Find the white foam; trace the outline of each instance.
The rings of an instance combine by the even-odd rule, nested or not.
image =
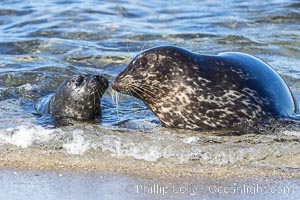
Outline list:
[[[129,148],[127,154],[128,155],[140,160],[140,159],[145,160],[150,162],[154,162],[158,160],[160,158],[164,157],[162,149],[158,146],[154,146],[152,145],[147,148],[144,147],[142,143],[142,145],[131,146],[130,150]]]
[[[103,136],[103,140],[100,144],[100,148],[104,151],[109,151],[117,155],[124,156],[128,156],[132,157],[136,159],[148,161],[152,162],[156,161],[160,158],[164,157],[164,150],[162,146],[160,145],[154,145],[152,141],[133,142],[133,141],[119,137],[120,136],[108,135]]]
[[[182,140],[183,142],[188,144],[197,142],[199,139],[198,137],[193,136],[185,138]]]
[[[300,131],[294,131],[286,130],[281,133],[284,135],[291,136],[295,136],[300,137]]]
[[[22,148],[26,148],[34,144],[35,143],[41,142],[45,142],[51,140],[56,134],[57,133],[62,131],[59,129],[47,129],[37,125],[29,124],[28,125],[24,125],[18,126],[15,128],[9,128],[4,130],[0,130],[0,142],[5,144],[11,144]]]
[[[70,154],[76,154],[81,155],[85,152],[90,149],[90,144],[87,140],[86,142],[85,139],[82,135],[83,135],[83,131],[81,130],[75,130],[73,133],[73,137],[72,141],[69,142],[65,144],[63,144],[63,146],[67,151]]]
[[[34,86],[32,84],[28,83],[27,84],[21,85],[16,88],[22,89],[28,91],[30,91],[34,89]]]

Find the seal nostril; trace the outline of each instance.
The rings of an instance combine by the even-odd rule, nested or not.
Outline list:
[[[95,78],[99,80],[101,80],[102,76],[100,75],[95,75]]]

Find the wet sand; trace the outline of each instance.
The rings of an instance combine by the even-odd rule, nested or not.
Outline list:
[[[63,151],[55,151],[30,148],[22,149],[9,145],[1,146],[0,161],[0,180],[2,187],[0,191],[0,199],[105,199],[285,199],[287,200],[298,199],[300,192],[300,188],[299,173],[293,171],[285,170],[260,168],[248,166],[239,166],[235,165],[219,166],[200,165],[195,163],[184,164],[175,166],[161,160],[157,162],[150,162],[142,161],[131,158],[118,156],[114,157],[109,154],[96,154],[90,153],[84,156],[76,155],[70,155]]]
[[[210,178],[198,176],[193,177],[171,178],[168,180],[156,178],[144,178],[131,175],[126,173],[96,172],[87,172],[53,171],[30,171],[0,170],[0,177],[1,186],[0,195],[0,199],[42,199],[46,200],[59,199],[71,200],[82,199],[173,199],[235,199],[279,199],[294,200],[298,199],[300,192],[299,182],[295,179],[257,179],[253,178],[243,179],[236,178],[232,179],[224,179]]]
[[[158,178],[163,179],[200,176],[211,178],[253,178],[258,177],[262,178],[266,177],[289,178],[300,179],[300,172],[296,169],[274,167],[274,168],[260,166],[256,164],[252,166],[248,163],[241,165],[236,164],[218,165],[201,164],[197,162],[190,162],[182,164],[173,164],[169,158],[169,160],[161,159],[156,162],[149,162],[124,156],[117,156],[104,151],[103,153],[89,151],[83,155],[72,155],[63,150],[53,150],[37,148],[21,148],[10,145],[5,145],[0,148],[0,168],[11,168],[21,170],[34,170],[51,171],[60,170],[82,172],[94,171],[103,172],[111,172],[124,173],[136,176],[148,178]]]

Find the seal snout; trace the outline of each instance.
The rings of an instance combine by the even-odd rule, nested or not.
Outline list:
[[[106,89],[107,89],[109,85],[109,81],[105,78],[101,76],[101,79],[103,84]]]
[[[121,89],[122,87],[123,89],[122,85],[118,79],[115,79],[112,84],[112,88],[113,90],[120,91]]]
[[[71,79],[71,82],[75,83],[76,86],[79,86],[84,82],[85,78],[83,75],[79,75],[74,77]]]
[[[108,80],[104,77],[100,75],[96,75],[92,77],[92,81],[93,80],[100,83],[105,89],[107,89],[109,85],[109,84]]]

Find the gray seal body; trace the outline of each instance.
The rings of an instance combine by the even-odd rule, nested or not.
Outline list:
[[[286,83],[274,69],[261,60],[248,54],[231,52],[211,56],[207,55],[196,54],[181,48],[172,46],[162,46],[146,50],[135,57],[128,65],[116,78],[112,86],[116,90],[123,93],[131,95],[145,102],[145,103],[159,119],[164,127],[206,130],[241,126],[242,123],[253,124],[260,123],[266,120],[271,119],[288,118],[296,116],[296,104],[292,94]]]
[[[92,120],[96,118],[101,116],[101,112],[100,101],[103,94],[108,87],[108,80],[100,75],[77,75],[68,79],[62,83],[59,87],[56,92],[50,100],[48,108],[48,112],[52,115],[56,117],[64,117],[76,119],[81,120]]]

